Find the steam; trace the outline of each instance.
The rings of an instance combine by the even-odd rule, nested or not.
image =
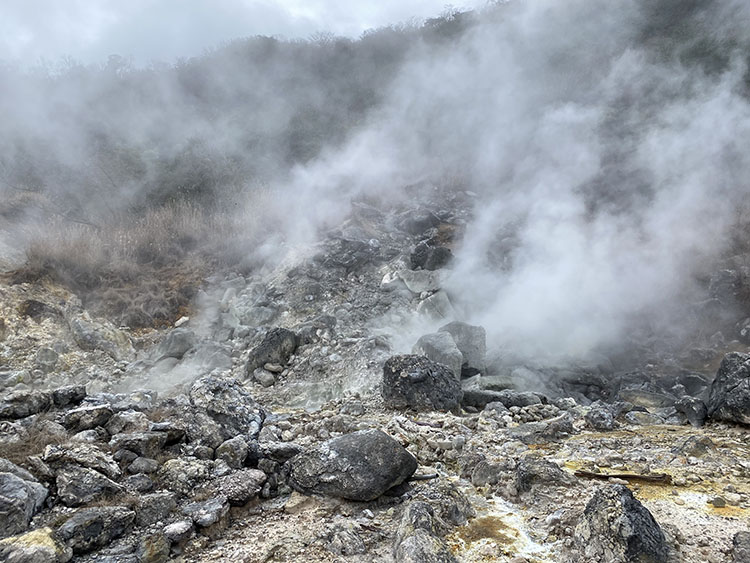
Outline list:
[[[585,357],[596,350],[616,347],[637,325],[672,336],[693,330],[686,305],[698,298],[695,277],[710,272],[725,243],[736,206],[748,195],[749,155],[741,149],[750,139],[750,107],[746,93],[746,62],[741,52],[720,46],[727,63],[711,69],[680,56],[705,39],[723,37],[726,44],[747,45],[747,33],[736,22],[747,21],[748,9],[739,3],[665,3],[663,8],[682,29],[693,25],[693,36],[672,38],[672,54],[653,47],[669,29],[652,30],[662,13],[646,4],[571,0],[564,2],[514,2],[492,9],[457,45],[417,50],[403,69],[383,107],[342,151],[338,151],[297,172],[291,188],[305,212],[290,235],[311,236],[310,222],[329,220],[351,196],[389,191],[398,198],[398,187],[427,179],[437,184],[458,174],[468,188],[480,193],[474,219],[469,225],[446,289],[465,320],[486,326],[491,343],[529,357]]]

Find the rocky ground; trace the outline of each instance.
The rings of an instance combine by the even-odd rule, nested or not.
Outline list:
[[[463,322],[443,284],[451,267],[452,249],[468,219],[472,196],[468,191],[417,209],[391,209],[356,202],[349,220],[318,243],[290,254],[283,262],[251,273],[216,273],[196,296],[191,312],[168,330],[130,330],[85,311],[78,296],[52,282],[14,283],[9,275],[0,287],[0,559],[14,562],[307,561],[708,562],[750,561],[750,330],[740,314],[728,332],[704,337],[677,351],[644,344],[627,366],[611,357],[584,364],[543,365],[499,354],[483,329]],[[746,272],[726,268],[711,279],[702,308],[729,306]]]

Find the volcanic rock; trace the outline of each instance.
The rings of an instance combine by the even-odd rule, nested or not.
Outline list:
[[[374,500],[390,488],[400,484],[413,474],[417,467],[417,460],[395,440],[380,430],[366,430],[352,433],[333,439],[311,448],[296,456],[289,463],[289,483],[295,490],[307,494],[319,494],[340,497],[351,500],[366,501]]]
[[[135,510],[136,515],[135,522],[137,526],[148,526],[167,519],[170,514],[176,507],[176,494],[169,491],[160,491],[154,493],[140,496],[137,503]]]
[[[716,376],[711,386],[707,407],[709,417],[713,419],[750,425],[750,355],[733,352],[726,355],[722,361]]]
[[[85,553],[104,546],[125,533],[131,528],[135,518],[135,513],[127,508],[118,506],[98,507],[80,509],[76,512],[58,529],[57,534],[76,554]]]
[[[172,358],[181,359],[187,351],[194,347],[196,343],[196,337],[193,331],[185,328],[176,328],[169,332],[157,348],[156,353],[157,361],[164,358]]]
[[[96,405],[92,406],[83,406],[69,411],[63,416],[62,423],[70,432],[78,432],[93,429],[97,427],[106,425],[113,415],[113,411],[109,405]]]
[[[599,489],[588,503],[575,532],[576,541],[586,557],[596,561],[618,561],[638,563],[667,563],[669,551],[663,532],[649,511],[634,497],[629,489],[623,485],[609,485]]]
[[[526,457],[518,462],[516,469],[516,490],[520,492],[526,492],[531,490],[533,485],[539,484],[556,485],[572,484],[575,480],[554,463],[541,459],[530,457]]]
[[[43,411],[47,409],[51,406],[52,400],[51,394],[47,392],[37,391],[14,391],[6,394],[0,398],[0,419],[17,419],[26,417]]]
[[[72,550],[59,542],[51,528],[46,527],[30,531],[24,534],[10,537],[0,540],[0,560],[9,563],[67,563],[73,556]]]
[[[57,473],[56,482],[58,497],[63,504],[70,507],[79,506],[104,496],[120,492],[122,487],[95,470],[82,467],[71,466],[61,470]]]
[[[461,373],[461,367],[464,362],[463,356],[451,335],[446,332],[439,332],[424,335],[419,339],[412,349],[412,354],[425,356],[434,362],[442,364],[448,367],[457,379],[460,379]]]
[[[384,363],[383,374],[382,395],[386,405],[391,408],[412,408],[416,410],[453,410],[457,408],[462,398],[462,392],[460,384],[455,375],[450,369],[423,356],[411,355],[392,356]]]
[[[136,355],[129,337],[125,332],[115,328],[108,322],[94,322],[86,312],[73,317],[68,321],[74,339],[80,348],[87,351],[100,350],[105,352],[116,361],[127,360],[132,360]]]
[[[472,325],[459,321],[455,321],[442,326],[438,332],[446,332],[451,335],[457,347],[463,356],[463,360],[466,365],[483,372],[486,367],[486,332],[484,328],[480,326]]]
[[[214,481],[212,485],[217,494],[225,496],[231,505],[236,506],[241,506],[257,496],[267,479],[266,474],[262,471],[254,469],[244,469],[219,478]]]
[[[263,409],[241,385],[237,380],[232,378],[222,379],[210,376],[197,380],[190,391],[190,402],[197,409],[203,410],[220,426],[220,430],[223,440],[227,440],[242,434],[252,440],[256,440],[266,415]]]
[[[295,351],[297,347],[297,337],[294,332],[283,328],[274,328],[266,333],[263,339],[251,352],[246,367],[246,372],[249,377],[255,370],[267,363],[273,364],[286,365],[290,357]]]
[[[394,545],[394,557],[397,562],[410,563],[456,563],[456,559],[451,553],[445,544],[440,538],[441,526],[437,521],[433,508],[427,503],[420,501],[413,501],[407,505],[401,520]]]
[[[12,473],[0,473],[0,515],[2,515],[2,526],[0,526],[0,537],[11,536],[25,531],[28,527],[32,517],[42,506],[48,494],[47,488],[35,481],[27,481]]]

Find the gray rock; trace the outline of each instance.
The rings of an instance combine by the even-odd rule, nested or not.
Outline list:
[[[135,552],[136,559],[138,563],[163,563],[169,560],[170,552],[170,545],[165,533],[154,533],[142,537],[138,542]]]
[[[700,458],[710,453],[714,454],[717,450],[716,446],[712,440],[707,436],[692,435],[679,439],[671,451],[682,455]]]
[[[236,506],[244,505],[258,495],[267,479],[266,474],[262,471],[254,469],[244,469],[216,479],[212,484],[213,488],[217,495],[225,497],[231,505]]]
[[[52,391],[52,401],[56,407],[63,408],[70,407],[78,404],[86,398],[86,385],[69,385]]]
[[[98,426],[96,429],[86,430],[73,434],[70,438],[70,442],[93,444],[99,442],[106,441],[109,436],[107,431]]]
[[[233,469],[238,469],[242,467],[248,455],[249,447],[247,441],[241,436],[237,436],[224,442],[216,449],[215,453],[216,459],[220,459],[226,462],[229,467]]]
[[[713,419],[750,425],[750,354],[742,354],[734,352],[724,357],[711,387],[707,405],[709,417]]]
[[[664,419],[655,414],[639,411],[631,411],[625,414],[624,418],[629,424],[646,426],[649,425],[658,425],[664,423]]]
[[[251,327],[257,327],[270,324],[276,317],[279,311],[276,308],[264,306],[253,306],[249,307],[239,306],[236,309],[236,314],[240,324]]]
[[[135,518],[135,513],[124,507],[113,506],[109,507],[98,507],[79,509],[58,529],[57,534],[76,554],[85,553],[104,546],[130,530]]]
[[[154,493],[143,495],[139,497],[135,510],[135,522],[137,526],[142,527],[149,526],[161,521],[167,520],[168,516],[177,508],[176,494],[169,491],[162,491]]]
[[[603,405],[592,405],[591,409],[586,414],[584,418],[588,426],[593,429],[599,431],[609,431],[614,430],[616,424],[614,415],[610,409]]]
[[[464,396],[461,404],[467,406],[471,406],[482,409],[488,404],[494,402],[501,402],[506,408],[517,407],[522,407],[539,404],[546,402],[540,394],[533,392],[520,392],[507,389],[499,391],[494,391],[479,389],[469,386],[464,389]]]
[[[0,515],[2,515],[2,526],[0,526],[0,537],[11,536],[25,531],[28,527],[32,517],[42,506],[48,494],[47,488],[35,481],[27,481],[12,473],[0,473]]]
[[[110,435],[114,435],[122,433],[142,432],[150,430],[151,423],[146,415],[141,412],[133,410],[126,410],[114,414],[106,424],[106,428]]]
[[[392,487],[400,484],[413,474],[417,467],[417,460],[395,440],[380,430],[367,430],[352,433],[333,439],[311,448],[296,456],[289,463],[289,483],[295,490],[307,494],[319,494],[344,498],[351,500],[368,501],[375,499]]]
[[[411,270],[403,270],[397,273],[399,277],[411,292],[418,295],[424,292],[433,292],[439,290],[442,285],[442,277],[440,272],[424,270],[417,271]]]
[[[0,420],[5,419],[15,419],[24,418],[46,410],[51,406],[52,402],[51,394],[49,392],[35,391],[16,391],[4,394],[0,399]]]
[[[422,268],[426,270],[435,270],[446,267],[451,261],[453,257],[451,250],[443,246],[434,246],[425,240],[416,245],[410,256],[411,269]]]
[[[189,494],[196,485],[208,479],[209,479],[212,462],[191,458],[182,457],[171,459],[166,461],[159,470],[157,476],[165,488],[183,495]]]
[[[132,461],[128,467],[128,472],[132,474],[140,474],[138,473],[148,474],[155,473],[159,467],[158,461],[154,459],[142,457],[138,457]]]
[[[484,371],[486,367],[486,355],[487,351],[486,342],[486,332],[484,328],[480,326],[472,325],[458,321],[454,321],[441,327],[438,331],[449,333],[463,356],[464,361],[468,366],[479,370]]]
[[[676,402],[674,406],[677,411],[685,415],[691,425],[697,428],[703,426],[708,416],[708,410],[703,400],[693,397],[683,397]]]
[[[661,393],[657,393],[639,389],[621,389],[618,393],[619,400],[631,403],[634,405],[649,408],[655,408],[671,406],[675,404],[675,398]]]
[[[336,524],[329,534],[327,546],[327,550],[336,555],[345,556],[360,555],[367,552],[367,547],[361,536],[360,527],[354,524]]]
[[[463,394],[459,382],[449,368],[441,364],[436,363],[423,356],[408,355],[390,357],[385,363],[383,371],[382,395],[386,406],[390,408],[411,408],[417,410],[455,410],[459,406]]]
[[[46,527],[33,530],[24,534],[10,537],[0,540],[0,560],[9,563],[66,563],[72,559],[73,555],[72,550],[58,541],[51,528]]]
[[[272,386],[276,383],[276,379],[275,374],[267,370],[259,368],[253,372],[253,379],[261,385],[262,387],[267,388]]]
[[[37,368],[47,374],[51,373],[54,370],[59,358],[59,354],[53,349],[46,347],[42,347],[37,350],[35,358],[35,364]]]
[[[136,474],[130,476],[123,480],[122,484],[127,490],[141,493],[145,493],[154,489],[154,483],[150,477],[144,474]]]
[[[631,563],[666,563],[670,554],[663,532],[649,511],[634,497],[629,489],[622,485],[609,485],[599,489],[588,503],[581,519],[575,530],[575,538],[579,548],[586,557],[596,561],[621,561]]]
[[[419,501],[413,501],[406,506],[399,526],[394,544],[394,558],[397,563],[456,563],[457,561],[440,537],[444,531],[444,524],[439,523],[433,509],[429,504]]]
[[[56,481],[57,491],[59,500],[68,507],[76,507],[108,495],[112,495],[122,491],[122,487],[116,483],[95,470],[76,466],[70,466],[57,472]]]
[[[84,406],[68,411],[62,419],[62,423],[69,431],[76,432],[93,429],[99,426],[105,426],[114,413],[112,409],[109,405],[96,405],[94,406]]]
[[[112,479],[118,479],[122,473],[118,465],[111,455],[103,452],[96,446],[89,444],[77,444],[73,446],[59,446],[51,445],[46,447],[42,457],[43,461],[53,467],[58,468],[70,465],[76,465],[93,469],[103,474]]]
[[[25,481],[35,482],[39,481],[30,472],[23,468],[22,468],[8,460],[0,457],[0,473],[9,473],[14,475],[20,478]]]
[[[494,485],[498,483],[502,475],[502,469],[500,465],[491,463],[484,460],[478,462],[471,473],[471,483],[476,487],[480,487],[488,485]]]
[[[202,409],[220,426],[220,430],[223,440],[227,440],[239,435],[245,436],[251,440],[256,440],[266,415],[263,409],[242,386],[237,380],[231,378],[223,379],[212,377],[206,377],[196,381],[189,394],[191,404],[198,409]]]
[[[125,332],[115,328],[108,322],[94,322],[86,312],[73,317],[69,321],[69,326],[75,341],[81,349],[90,351],[101,350],[105,352],[116,361],[132,361],[136,355],[129,337]]]
[[[180,359],[192,348],[196,345],[197,340],[194,332],[186,328],[177,328],[170,331],[164,339],[159,345],[156,350],[156,354],[157,361],[166,358],[173,358]]]
[[[164,527],[163,531],[168,540],[173,543],[180,543],[185,541],[192,537],[194,531],[194,527],[192,519],[187,519],[183,520],[179,520]]]
[[[283,365],[286,365],[290,357],[295,351],[297,347],[297,337],[294,332],[283,328],[274,328],[266,333],[262,341],[251,352],[246,367],[246,374],[249,376],[258,368],[267,363]]]
[[[154,458],[158,456],[162,451],[165,445],[167,437],[165,433],[148,431],[148,432],[125,433],[114,435],[108,444],[113,452],[124,449],[129,450],[143,457]]]
[[[204,501],[189,503],[182,508],[183,515],[192,519],[196,526],[203,528],[211,526],[217,523],[227,515],[230,508],[226,497],[221,496],[217,496]]]
[[[425,356],[434,362],[442,364],[448,367],[458,380],[461,376],[461,367],[464,362],[463,356],[450,334],[446,332],[438,332],[424,335],[419,339],[412,349],[412,354]]]
[[[509,436],[514,439],[518,440],[527,445],[547,443],[551,441],[555,441],[573,434],[574,432],[573,420],[570,414],[566,412],[559,416],[543,421],[526,423],[514,428],[510,428]]]
[[[527,492],[531,490],[534,485],[543,484],[556,486],[569,485],[575,482],[575,478],[568,474],[555,464],[545,460],[532,457],[525,457],[519,461],[516,467],[516,490],[519,492]]]
[[[733,549],[732,553],[734,563],[750,563],[750,531],[740,531],[735,534],[733,538]]]
[[[456,314],[448,296],[445,291],[440,290],[420,302],[417,307],[417,312],[433,320],[447,320],[455,318]]]

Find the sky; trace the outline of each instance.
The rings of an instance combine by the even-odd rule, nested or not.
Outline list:
[[[155,61],[171,62],[179,58],[199,55],[207,49],[233,39],[257,35],[277,36],[284,38],[307,38],[318,32],[329,32],[342,36],[357,37],[366,30],[415,19],[419,20],[438,15],[448,7],[444,0],[394,0],[362,1],[340,0],[22,0],[2,0],[0,7],[0,60],[31,67],[42,62],[53,63],[67,57],[86,64],[106,61],[109,56],[115,54],[129,59],[138,67]],[[464,0],[457,8],[470,8],[485,4],[487,0]]]

